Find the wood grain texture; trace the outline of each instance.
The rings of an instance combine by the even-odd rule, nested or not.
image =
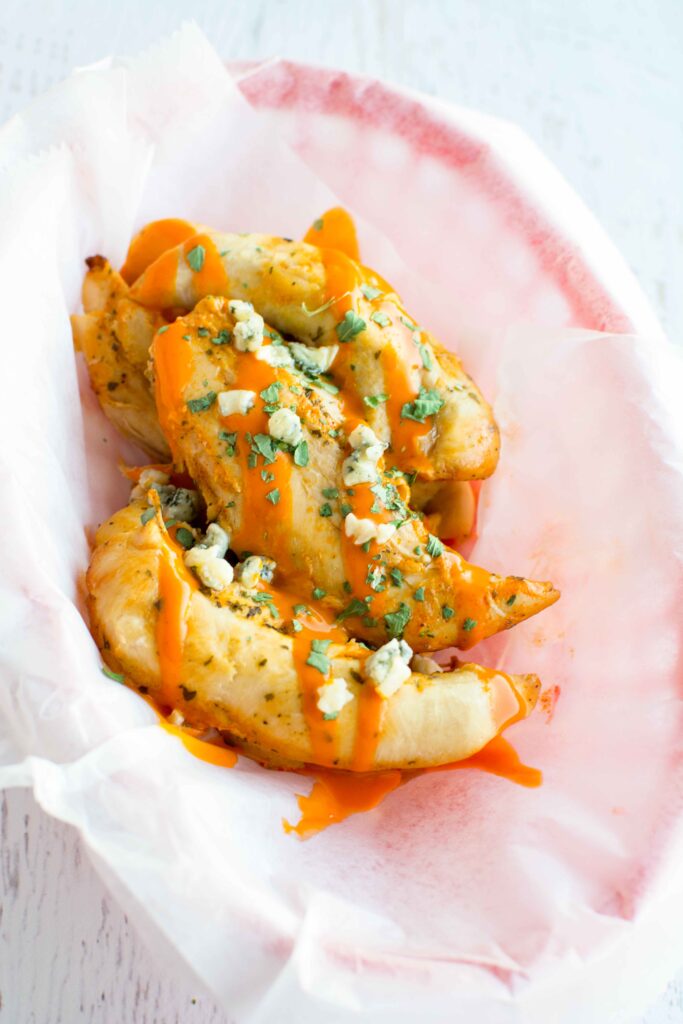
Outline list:
[[[683,5],[680,0],[623,3],[619,0],[513,0],[194,0],[52,0],[4,0],[0,22],[0,116],[7,117],[73,68],[114,52],[135,53],[191,16],[200,24],[226,59],[281,56],[360,71],[516,121],[540,145],[594,211],[627,258],[673,339],[683,342],[683,122],[680,116],[683,98]],[[189,976],[154,961],[93,869],[74,830],[45,816],[28,792],[13,791],[0,796],[0,1024],[230,1024],[226,1016]],[[646,1016],[631,1024],[683,1024],[683,972]]]

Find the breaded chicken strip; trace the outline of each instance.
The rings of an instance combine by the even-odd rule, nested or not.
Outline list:
[[[166,322],[160,313],[143,307],[128,298],[128,285],[103,257],[95,256],[87,261],[89,269],[84,281],[82,297],[85,314],[71,317],[75,348],[84,354],[92,386],[104,412],[121,433],[132,440],[157,461],[167,462],[170,453],[159,424],[151,385],[146,373],[150,344],[156,329]]]
[[[535,705],[539,684],[535,676],[509,676],[472,665],[434,675],[410,672],[400,654],[375,652],[347,639],[344,632],[276,588],[252,581],[229,582],[232,571],[221,555],[207,556],[207,548],[196,547],[187,553],[166,531],[158,501],[156,513],[142,496],[99,528],[87,581],[92,630],[108,664],[163,707],[179,709],[189,724],[226,730],[277,763],[307,763],[359,770],[430,766],[462,759],[476,752],[512,721],[527,715]],[[184,562],[196,565],[212,586],[201,586]],[[191,533],[186,523],[176,533]]]
[[[197,233],[155,258],[131,287],[131,298],[152,310],[190,311],[203,296],[214,295],[248,300],[275,329],[309,344],[342,346],[335,373],[344,391],[356,394],[376,435],[390,446],[388,457],[393,464],[426,480],[487,478],[496,467],[500,440],[492,411],[457,359],[407,314],[395,292],[379,276],[337,250],[265,235],[234,235],[197,227]],[[138,271],[156,252],[153,223],[132,244],[127,263]]]
[[[544,609],[560,596],[551,584],[494,575],[470,564],[428,532],[421,517],[408,507],[409,490],[403,472],[385,465],[382,444],[311,360],[317,355],[334,376],[336,346],[313,348],[283,343],[245,303],[208,296],[192,313],[157,332],[152,347],[157,409],[177,463],[184,464],[207,502],[208,514],[230,533],[235,551],[253,551],[274,559],[292,587],[325,600],[357,636],[379,645],[392,637],[402,637],[418,652],[454,646],[465,648]]]

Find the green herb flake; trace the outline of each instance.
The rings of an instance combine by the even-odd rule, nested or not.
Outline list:
[[[272,464],[276,460],[277,452],[277,447],[273,438],[269,435],[259,433],[254,436],[252,442],[252,451],[261,455],[264,459],[266,465]]]
[[[420,423],[424,423],[427,417],[434,415],[444,406],[444,401],[435,389],[428,389],[421,387],[418,397],[412,402],[405,403],[401,409],[401,418],[405,419],[409,419]]]
[[[293,457],[295,465],[302,467],[307,466],[309,461],[309,450],[307,441],[301,440],[294,450]]]
[[[442,542],[435,536],[429,533],[426,545],[426,552],[433,558],[438,558],[442,556],[444,549]]]
[[[165,325],[157,329],[157,334],[162,334],[164,333],[169,329],[170,325]]]
[[[380,405],[388,401],[389,395],[386,393],[377,393],[379,394],[364,396],[363,400],[365,404],[371,408],[376,408]]]
[[[216,399],[216,392],[210,391],[198,398],[189,400],[186,404],[189,411],[193,413],[197,413],[209,409],[214,403]]]
[[[208,328],[204,327],[199,327],[197,331],[198,336],[202,337],[206,337],[210,336],[210,332]]]
[[[266,498],[271,504],[276,505],[280,502],[280,492],[277,487],[266,494]]]
[[[353,598],[349,605],[337,615],[337,622],[342,622],[350,618],[364,616],[367,612],[367,604],[363,601],[357,598]]]
[[[392,568],[390,572],[390,576],[393,586],[401,586],[403,583],[403,575],[400,569],[396,568]]]
[[[267,387],[260,391],[260,396],[266,403],[277,403],[279,400],[279,392],[283,386],[281,382],[275,382],[272,383]]]
[[[425,587],[419,587],[414,593],[413,597],[416,602],[424,602],[425,598]]]
[[[262,468],[260,476],[263,481],[267,483],[271,482],[275,480],[275,476],[272,472]]]
[[[312,590],[312,596],[314,600],[320,600],[325,597],[327,592],[323,588],[317,587]]]
[[[508,606],[514,605],[517,595],[513,594],[507,599],[506,604]]]
[[[143,525],[150,521],[155,516],[156,512],[154,508],[148,508],[140,515],[140,520]]]
[[[124,675],[120,673],[115,672],[110,669],[105,665],[101,666],[101,670],[104,675],[110,679],[119,683],[124,683],[125,679]]]
[[[467,632],[471,632],[477,624],[477,621],[472,619],[468,617],[463,622],[463,629]]]
[[[225,454],[231,457],[235,455],[237,438],[237,432],[230,432],[223,430],[221,430],[218,435],[220,440],[225,442],[226,446]]]
[[[231,340],[231,333],[226,329],[222,329],[217,336],[211,339],[211,343],[214,345],[220,345],[229,344]]]
[[[443,605],[441,611],[442,617],[445,621],[449,621],[454,616],[455,612],[453,608],[447,605]]]
[[[353,309],[346,312],[342,322],[336,325],[336,330],[337,336],[340,342],[347,342],[366,329],[366,323]]]
[[[186,257],[187,263],[194,272],[200,272],[205,262],[206,250],[202,245],[196,245],[187,253]]]
[[[248,468],[256,468],[258,459],[257,453],[253,451],[249,453],[247,461]]]
[[[322,493],[325,498],[330,499],[336,499],[340,493],[336,487],[328,487],[322,489]]]
[[[319,515],[324,518],[328,518],[332,516],[333,512],[331,507],[329,503],[325,503],[319,507]]]
[[[191,531],[185,527],[181,527],[176,530],[175,538],[187,551],[194,546],[194,537]]]
[[[339,712],[335,712],[329,713],[324,713],[323,716],[324,721],[333,721],[338,718]]]
[[[352,512],[352,507],[349,503],[343,502],[340,505],[340,511],[341,515],[345,518]]]
[[[376,323],[382,328],[387,326],[391,324],[391,320],[389,316],[385,313],[379,310],[371,313],[370,319]]]
[[[302,614],[306,614],[310,612],[307,605],[300,603],[293,606],[293,612],[295,616]]]
[[[368,285],[361,286],[361,290],[365,298],[369,301],[373,301],[383,294],[381,290],[377,288]]]
[[[314,647],[317,641],[312,641],[311,650],[307,659],[306,664],[318,670],[322,675],[326,676],[330,669],[330,664],[329,660],[325,654]]]
[[[292,620],[292,629],[295,633],[302,632],[303,628],[302,624],[297,620]]]
[[[319,218],[314,221],[313,225],[313,229],[317,231],[322,231],[324,224],[324,218]]]
[[[349,581],[345,580],[343,582],[343,588],[346,593],[351,593],[352,591],[352,587]]]
[[[386,630],[390,637],[395,638],[399,638],[403,635],[405,628],[410,620],[412,615],[410,607],[406,603],[401,602],[398,609],[394,612],[385,614],[384,619]]]
[[[423,366],[426,370],[431,371],[433,367],[430,350],[423,344],[419,345],[419,350]]]

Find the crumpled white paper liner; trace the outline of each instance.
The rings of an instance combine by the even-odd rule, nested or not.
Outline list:
[[[4,283],[1,390],[3,519],[0,594],[0,786],[31,785],[45,810],[79,828],[101,872],[156,949],[175,948],[240,1024],[413,1021],[560,1022],[623,1020],[642,1008],[679,964],[677,941],[683,903],[681,812],[681,609],[683,605],[683,370],[670,349],[635,337],[517,328],[487,332],[468,351],[468,369],[488,376],[504,438],[500,469],[484,487],[475,560],[491,569],[553,579],[564,591],[561,602],[542,616],[477,648],[473,656],[509,671],[534,671],[562,692],[551,721],[541,711],[509,732],[522,757],[545,772],[541,790],[526,790],[474,771],[424,776],[391,795],[381,807],[301,843],[282,833],[281,818],[297,818],[294,795],[308,784],[295,775],[267,773],[243,758],[233,771],[206,766],[156,726],[153,712],[133,693],[102,676],[98,654],[80,613],[79,579],[89,559],[86,533],[128,497],[115,460],[134,454],[105,421],[72,354],[68,313],[77,308],[85,256],[99,252],[121,262],[132,231],[154,216],[177,215],[234,229],[299,235],[336,197],[251,111],[202,34],[190,25],[136,60],[86,69],[49,93],[0,133],[0,280]],[[423,309],[429,299],[444,342],[456,346],[459,326],[445,290],[429,285],[366,220],[358,225],[364,257]]]

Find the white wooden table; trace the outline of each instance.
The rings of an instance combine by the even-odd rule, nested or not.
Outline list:
[[[515,120],[536,140],[594,210],[635,271],[673,340],[683,340],[683,59],[683,3],[679,0],[651,0],[649,4],[604,0],[406,0],[146,0],[4,0],[0,10],[0,117],[8,116],[71,69],[112,52],[135,52],[188,17],[194,17],[227,59],[279,55],[368,73]],[[228,1024],[229,1018],[188,978],[152,958],[93,869],[79,839],[70,828],[47,817],[26,792],[0,794],[0,1024],[123,1024]],[[646,1015],[634,1024],[683,1024],[683,971]]]

